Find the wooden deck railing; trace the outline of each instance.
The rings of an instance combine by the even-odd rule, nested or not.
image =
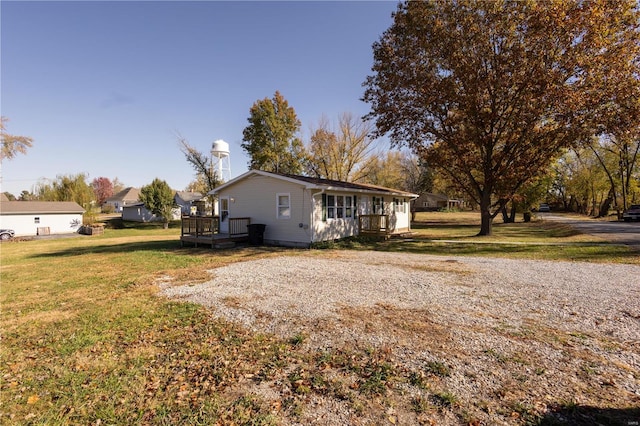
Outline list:
[[[181,222],[182,224],[181,235],[206,236],[212,236],[215,234],[219,233],[219,216],[183,216]]]
[[[182,235],[203,236],[210,236],[220,233],[220,220],[219,216],[182,216]],[[228,221],[229,228],[227,233],[230,235],[240,235],[249,233],[247,227],[250,223],[250,217],[243,217],[241,218],[229,218]]]
[[[245,217],[243,218],[229,218],[229,234],[231,235],[248,234],[248,229],[247,227],[250,223],[250,218]]]
[[[197,247],[201,244],[209,245],[213,248],[230,247],[226,244],[233,246],[236,242],[248,240],[248,226],[250,222],[250,218],[228,218],[228,229],[224,232],[220,234],[220,218],[217,216],[182,216],[181,235],[180,239],[183,246],[186,243],[193,243]]]
[[[389,224],[389,215],[379,215],[373,214],[371,215],[362,215],[358,216],[359,230],[359,234],[366,234],[385,235],[390,233],[391,231]]]

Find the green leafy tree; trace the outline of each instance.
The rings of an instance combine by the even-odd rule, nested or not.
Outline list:
[[[266,98],[255,102],[250,109],[249,124],[243,131],[243,142],[242,147],[250,157],[249,168],[279,173],[298,174],[302,172],[305,158],[304,146],[297,135],[301,125],[294,110],[277,90],[272,99]]]
[[[538,202],[547,202],[548,195],[548,191],[551,185],[551,176],[547,170],[547,173],[538,177],[532,179],[520,187],[517,193],[514,194],[509,203],[504,206],[502,210],[503,223],[514,223],[518,212],[529,215],[531,211]]]
[[[95,194],[92,186],[87,183],[87,175],[83,173],[72,175],[59,175],[55,180],[50,183],[43,181],[36,185],[35,194],[38,200],[47,201],[74,201],[84,208],[89,211],[95,201]]]
[[[638,62],[626,60],[637,53],[638,13],[635,1],[617,1],[615,8],[603,0],[585,2],[557,0],[541,1],[406,1],[399,5],[392,25],[373,46],[374,54],[373,74],[365,82],[364,100],[371,104],[372,110],[367,118],[376,118],[376,135],[390,134],[393,144],[406,144],[418,151],[423,151],[428,162],[442,170],[480,207],[481,217],[480,235],[491,235],[493,219],[525,183],[536,177],[570,144],[585,139],[597,130],[593,126],[617,93],[609,82],[614,76],[627,82],[638,76]]]
[[[638,173],[638,161],[640,157],[640,136],[627,133],[622,135],[609,135],[594,139],[593,143],[588,145],[597,159],[604,172],[607,176],[610,184],[610,201],[618,210],[619,214],[629,206],[637,187],[637,181],[632,178]]]
[[[168,224],[172,217],[172,211],[175,205],[174,197],[174,193],[166,181],[155,178],[151,184],[142,187],[140,191],[140,201],[144,203],[145,207],[151,212],[157,216],[161,217],[163,221],[164,229],[168,229]]]
[[[611,186],[605,170],[591,148],[570,149],[561,157],[554,162],[550,173],[552,180],[549,193],[563,204],[565,210],[577,212],[582,214],[595,216],[607,214],[609,204],[612,199]],[[601,158],[606,162],[615,162],[615,158]]]
[[[19,201],[34,201],[38,199],[37,195],[30,192],[26,190],[22,190],[20,195],[18,198]]]

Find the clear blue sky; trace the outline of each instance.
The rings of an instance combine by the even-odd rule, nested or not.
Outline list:
[[[370,107],[359,100],[363,93],[362,83],[370,72],[373,61],[371,46],[390,25],[397,1],[327,2],[103,1],[34,2],[1,1],[1,114],[10,120],[7,124],[8,133],[33,137],[34,141],[27,154],[2,163],[2,190],[18,196],[22,190],[31,190],[40,178],[55,179],[57,175],[87,173],[90,180],[97,177],[118,178],[124,185],[141,187],[157,177],[166,180],[173,189],[183,190],[194,177],[194,172],[178,148],[176,131],[202,152],[209,152],[213,140],[222,139],[230,144],[231,172],[234,177],[246,172],[248,159],[240,146],[252,103],[280,91],[296,112],[302,124],[303,141],[308,142],[309,130],[323,115],[334,121],[342,111],[364,116]]]

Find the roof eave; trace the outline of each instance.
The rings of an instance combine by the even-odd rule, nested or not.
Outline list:
[[[338,187],[326,185],[317,185],[312,189],[321,189],[326,191],[343,192],[357,193],[370,194],[376,194],[396,196],[411,198],[418,198],[417,194],[403,192],[397,191],[388,191],[372,189],[356,188],[352,188]]]

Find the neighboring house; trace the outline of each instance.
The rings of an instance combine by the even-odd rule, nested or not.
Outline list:
[[[23,201],[2,201],[0,204],[0,228],[14,229],[16,236],[29,236],[68,233],[77,232],[82,223],[83,214],[85,210],[75,202]]]
[[[125,189],[106,199],[103,205],[104,206],[108,205],[113,207],[113,211],[119,213],[123,211],[123,207],[138,203],[140,193],[139,189],[131,187],[124,188]]]
[[[124,221],[145,222],[162,221],[162,217],[158,217],[148,210],[142,202],[137,202],[137,203],[125,206],[122,209],[122,218]],[[169,220],[176,220],[180,219],[181,215],[180,208],[175,207],[172,212],[172,218]]]
[[[199,192],[181,191],[177,191],[174,197],[175,204],[180,208],[183,215],[203,215],[205,211],[205,206],[206,204],[202,194]]]
[[[229,233],[229,219],[248,218],[251,224],[265,224],[264,242],[268,244],[305,247],[317,242],[336,240],[360,234],[360,224],[372,231],[369,225],[374,224],[374,231],[389,234],[410,231],[410,219],[409,202],[418,195],[399,190],[375,186],[292,175],[279,174],[256,170],[250,171],[220,186],[209,193],[217,197],[220,221],[219,233]]]
[[[412,210],[417,212],[426,211],[436,211],[442,209],[461,208],[461,200],[451,199],[445,195],[430,193],[423,193],[416,199],[412,201]]]

